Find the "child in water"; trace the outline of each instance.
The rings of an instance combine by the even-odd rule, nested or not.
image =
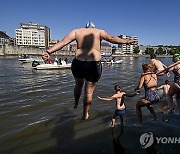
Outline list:
[[[114,127],[115,125],[115,117],[118,116],[120,117],[121,125],[124,125],[123,120],[123,114],[125,114],[126,110],[126,108],[124,102],[124,96],[128,97],[132,97],[138,94],[139,93],[129,94],[128,94],[122,91],[121,90],[119,85],[117,85],[114,87],[115,93],[113,96],[104,98],[102,97],[96,96],[101,100],[103,100],[110,101],[114,99],[116,100],[116,109],[114,115],[113,114],[112,119],[111,126]]]

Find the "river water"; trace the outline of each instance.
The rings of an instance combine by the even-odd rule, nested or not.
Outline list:
[[[70,70],[32,70],[30,63],[23,64],[18,61],[17,57],[0,57],[0,153],[17,153],[21,154],[26,153],[60,153],[64,154],[77,153],[114,153],[116,150],[115,142],[116,133],[120,130],[118,124],[119,120],[117,117],[117,124],[115,129],[110,128],[111,117],[114,112],[115,106],[115,102],[99,101],[96,96],[110,96],[114,93],[113,86],[119,84],[125,92],[133,92],[138,83],[140,75],[142,73],[141,64],[147,62],[151,59],[142,57],[137,58],[131,57],[119,57],[123,60],[123,64],[103,65],[103,72],[95,90],[93,100],[90,111],[90,118],[86,121],[81,120],[82,112],[82,96],[77,110],[73,108],[74,101],[73,97],[74,79]],[[149,120],[150,116],[147,108],[143,109],[144,122],[146,126],[139,128],[132,125],[137,121],[135,107],[137,100],[145,94],[142,90],[141,94],[132,98],[126,98],[125,101],[127,108],[127,112],[124,118],[125,123],[124,132],[121,142],[118,146],[122,153],[146,153],[147,150],[142,149],[139,140],[140,135],[148,131],[154,132],[157,136],[160,134],[166,136],[178,135],[176,120],[168,123],[158,122],[153,123]],[[155,148],[159,151],[166,153],[167,149],[171,152],[175,152],[179,151],[177,143],[176,145],[156,145]],[[171,64],[171,58],[159,58],[167,65]],[[159,85],[162,84],[167,77],[163,76],[159,78]],[[167,131],[170,133],[162,134],[161,127],[165,128],[163,132]],[[168,80],[173,81],[173,74]],[[157,109],[157,112],[161,118],[160,110]],[[159,103],[157,108],[162,106]],[[172,128],[172,132],[168,130]]]

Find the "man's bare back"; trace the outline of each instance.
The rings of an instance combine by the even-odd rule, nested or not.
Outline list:
[[[157,71],[160,71],[165,69],[166,67],[162,62],[156,59],[153,59],[151,60],[155,67]]]
[[[80,28],[75,30],[75,36],[77,43],[77,49],[75,55],[76,58],[80,60],[91,61],[100,61],[101,59],[100,47],[101,43],[101,32],[102,30],[94,28]]]

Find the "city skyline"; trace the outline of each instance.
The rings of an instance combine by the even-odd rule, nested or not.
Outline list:
[[[179,10],[180,2],[177,0],[168,1],[170,0],[154,0],[150,1],[146,0],[139,0],[135,1],[131,0],[127,1],[113,0],[110,2],[106,0],[100,1],[102,0],[97,1],[91,0],[90,2],[86,1],[79,0],[70,2],[68,1],[63,1],[63,2],[55,0],[48,2],[31,0],[30,2],[25,0],[24,1],[20,0],[18,2],[10,0],[9,2],[3,1],[1,2],[0,17],[1,17],[0,28],[1,31],[5,31],[11,37],[15,37],[15,29],[19,29],[20,23],[30,23],[28,22],[36,23],[50,27],[51,39],[56,40],[60,40],[69,32],[73,29],[83,27],[85,26],[86,22],[91,21],[95,23],[97,28],[103,29],[113,35],[119,35],[121,34],[138,36],[140,44],[147,45],[180,45],[180,29],[179,31],[180,23],[178,20],[180,16]]]

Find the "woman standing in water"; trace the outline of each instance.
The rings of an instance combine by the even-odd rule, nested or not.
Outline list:
[[[136,110],[138,121],[138,123],[134,125],[138,126],[142,126],[142,114],[141,107],[147,107],[149,111],[150,111],[153,116],[153,120],[156,120],[157,118],[154,110],[151,105],[158,102],[160,99],[159,95],[158,95],[156,87],[157,87],[157,76],[153,71],[153,64],[151,63],[147,63],[142,65],[143,72],[140,78],[139,84],[136,89],[136,90],[140,90],[144,85],[145,93],[145,97],[139,100],[136,105]]]

